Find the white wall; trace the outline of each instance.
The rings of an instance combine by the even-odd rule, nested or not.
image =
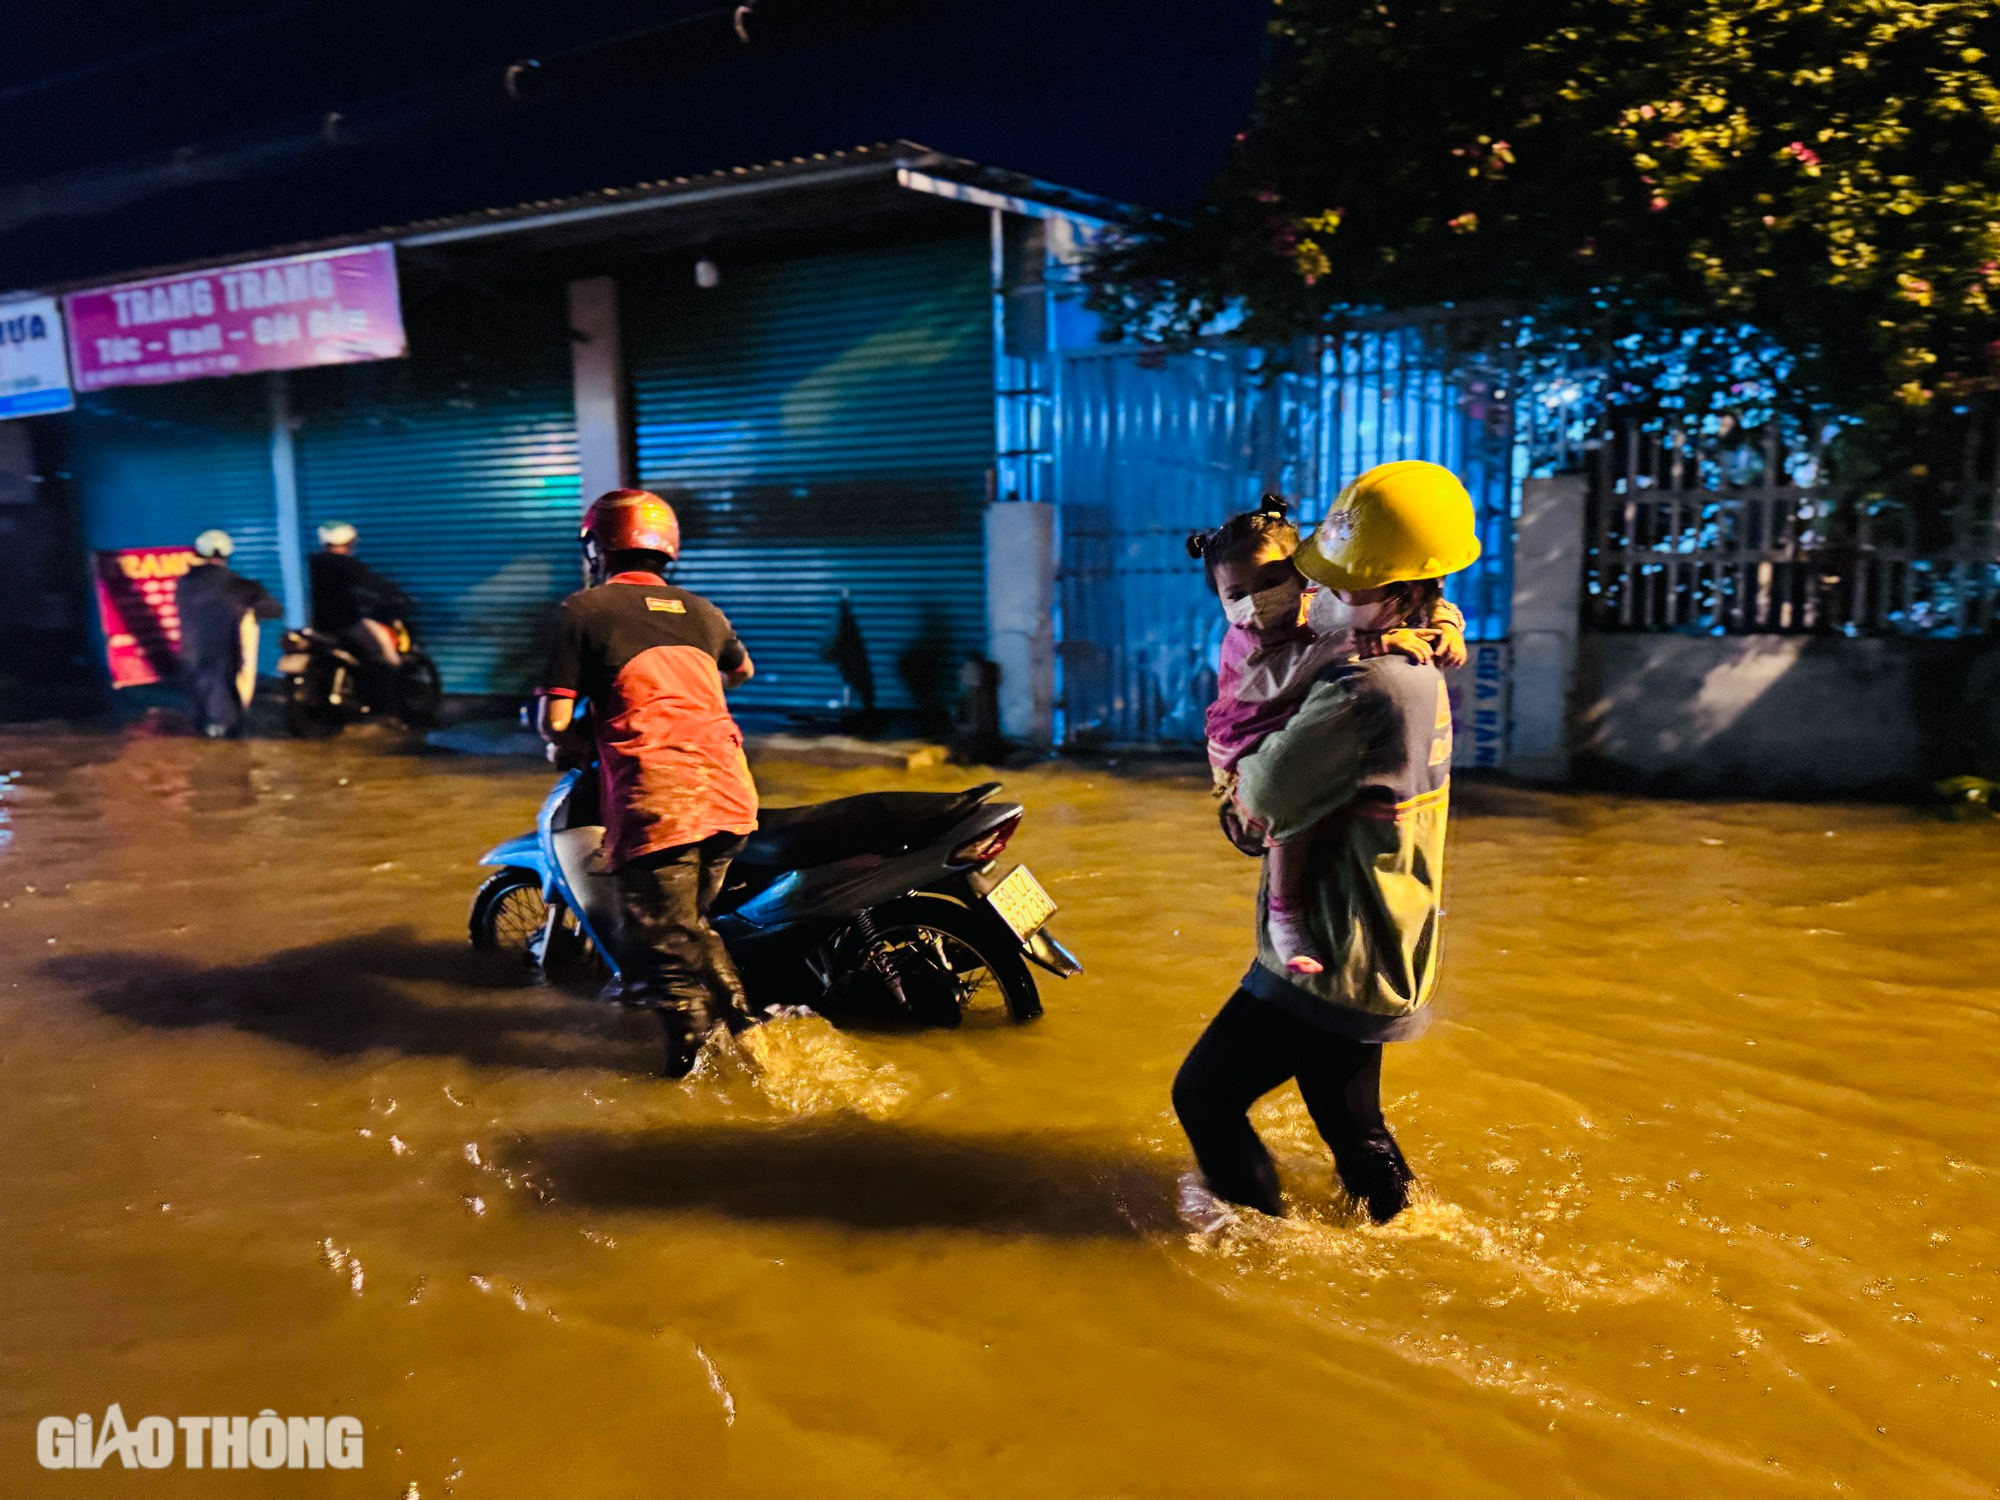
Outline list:
[[[2000,643],[1767,635],[1723,637],[1585,632],[1581,637],[1574,755],[1588,778],[1700,792],[1771,795],[1913,791],[1944,775],[1990,771],[2000,753]]]
[[[1582,600],[1584,513],[1588,482],[1582,475],[1524,481],[1516,529],[1510,634],[1512,651],[1510,713],[1506,766],[1511,773],[1532,780],[1560,782],[1569,776],[1572,703]]]
[[[1028,744],[1046,746],[1053,740],[1054,694],[1055,517],[1053,504],[1016,501],[991,504],[986,511],[985,532],[989,655],[1000,667],[999,704],[1002,735]]]

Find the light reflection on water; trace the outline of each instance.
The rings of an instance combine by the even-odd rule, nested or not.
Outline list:
[[[0,792],[0,840],[13,839],[0,922],[0,1103],[12,1189],[0,1198],[8,1430],[103,1399],[148,1409],[360,1412],[376,1489],[509,1496],[656,1493],[666,1452],[677,1484],[710,1495],[1160,1495],[1323,1491],[1330,1468],[1355,1492],[1424,1495],[1989,1494],[2000,1465],[2000,1338],[1993,1334],[2000,1127],[1984,1098],[2000,1057],[1995,831],[1887,810],[1668,804],[1460,788],[1440,1023],[1385,1065],[1390,1115],[1424,1181],[1411,1213],[1377,1228],[1343,1204],[1295,1092],[1259,1106],[1296,1213],[1192,1229],[1176,1213],[1187,1151],[1165,1104],[1173,1068],[1241,970],[1254,867],[1219,844],[1197,779],[1043,767],[1005,778],[1031,811],[1017,848],[1064,906],[1055,928],[1090,966],[1031,1028],[908,1035],[843,1030],[803,1015],[710,1049],[689,1084],[657,1081],[651,1023],[475,962],[462,936],[478,851],[529,825],[544,782],[537,768],[396,756],[366,737],[325,745],[17,741]],[[879,776],[767,765],[759,773],[774,802],[864,790]],[[40,1493],[30,1472],[1,1444],[0,1491]],[[983,778],[938,769],[903,783],[936,788]]]

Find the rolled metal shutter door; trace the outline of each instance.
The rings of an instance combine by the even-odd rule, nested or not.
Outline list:
[[[743,708],[792,713],[825,711],[843,705],[842,677],[825,659],[845,592],[866,643],[880,708],[938,714],[951,709],[961,660],[986,649],[982,514],[994,446],[989,254],[984,239],[952,239],[752,262],[723,261],[721,285],[704,291],[684,275],[628,282],[623,290],[639,481],[670,499],[682,515],[686,544],[676,581],[709,597],[729,615],[757,665],[757,678],[735,697]]]
[[[330,520],[348,520],[360,530],[359,557],[397,582],[415,601],[413,629],[437,661],[447,692],[520,695],[535,685],[554,602],[581,585],[576,544],[578,481],[566,317],[560,285],[491,292],[426,289],[420,283],[405,308],[411,351],[408,359],[301,372],[293,377],[302,519],[307,550],[315,547],[314,528]]]
[[[237,546],[230,565],[282,598],[266,387],[258,378],[225,378],[85,395],[70,418],[70,471],[80,499],[85,544],[92,552],[156,546],[190,546],[202,531],[215,527],[229,532]],[[264,630],[260,665],[268,672],[274,664],[278,631]]]

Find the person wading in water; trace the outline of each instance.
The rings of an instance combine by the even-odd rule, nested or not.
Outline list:
[[[236,546],[228,533],[212,528],[200,534],[194,544],[197,560],[176,585],[176,605],[181,624],[180,654],[186,672],[196,732],[210,738],[241,738],[247,729],[249,707],[254,694],[260,620],[279,618],[283,610],[260,583],[235,573],[227,563]]]
[[[1232,811],[1243,827],[1271,844],[1309,850],[1296,915],[1325,966],[1317,974],[1290,969],[1271,936],[1269,856],[1258,900],[1258,954],[1242,982],[1193,1047],[1174,1082],[1173,1104],[1213,1196],[1275,1216],[1284,1212],[1275,1165],[1247,1118],[1255,1100],[1294,1078],[1349,1195],[1382,1223],[1406,1207],[1413,1175],[1380,1110],[1380,1073],[1384,1043],[1414,1038],[1426,1028],[1439,964],[1442,884],[1451,748],[1451,719],[1444,677],[1430,662],[1393,652],[1323,667],[1290,718],[1237,767]],[[1292,560],[1301,573],[1335,592],[1356,629],[1388,633],[1429,622],[1438,603],[1440,579],[1475,562],[1480,552],[1470,495],[1452,473],[1434,464],[1409,461],[1378,466],[1351,483]],[[1269,539],[1248,557],[1207,559],[1219,591],[1234,589],[1284,554]],[[1196,1215],[1207,1210],[1198,1192],[1183,1206]]]
[[[664,575],[681,553],[680,527],[672,508],[651,492],[619,488],[597,498],[583,518],[580,536],[590,586],[566,598],[558,611],[546,675],[538,692],[538,729],[574,764],[596,758],[605,832],[601,853],[618,889],[617,941],[628,975],[624,1002],[656,1010],[665,1032],[667,1077],[684,1077],[716,1024],[739,1029],[750,1021],[742,986],[727,949],[708,919],[733,859],[757,825],[758,795],[724,694],[753,677],[752,660],[722,612],[705,598],[667,583]],[[575,714],[579,698],[589,705],[588,732],[580,733]]]

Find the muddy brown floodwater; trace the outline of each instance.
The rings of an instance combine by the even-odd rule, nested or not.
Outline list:
[[[1064,906],[1055,928],[1090,964],[1032,1027],[895,1036],[794,1019],[686,1085],[657,1080],[650,1023],[474,961],[462,925],[483,848],[528,826],[547,777],[533,764],[395,755],[384,741],[319,744],[0,738],[0,1493],[522,1497],[731,1496],[1945,1496],[2000,1494],[1996,1175],[2000,1168],[2000,829],[1888,809],[1671,803],[1463,788],[1454,821],[1447,959],[1436,1027],[1388,1056],[1390,1114],[1426,1186],[1420,1206],[1382,1230],[1346,1215],[1294,1092],[1263,1106],[1298,1215],[1194,1237],[1172,1210],[1187,1152],[1166,1105],[1173,1068],[1243,966],[1255,867],[1222,844],[1197,780],[1072,766],[1008,774],[1031,814],[1015,847]],[[45,1473],[34,1462],[35,1421],[116,1402],[125,1414],[326,1413],[364,1422],[363,1471]],[[763,765],[770,800],[804,801],[885,784],[884,774]],[[940,770],[895,780],[941,788],[975,778]]]

